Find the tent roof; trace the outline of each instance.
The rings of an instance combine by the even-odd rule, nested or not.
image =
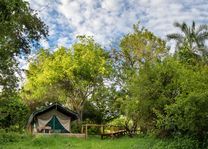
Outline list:
[[[34,117],[40,115],[49,111],[53,109],[56,109],[60,112],[72,118],[71,119],[71,120],[75,120],[79,118],[78,117],[77,113],[76,113],[69,109],[65,107],[58,103],[54,103],[50,105],[34,112],[33,112],[29,118],[28,123],[28,125],[31,123]]]

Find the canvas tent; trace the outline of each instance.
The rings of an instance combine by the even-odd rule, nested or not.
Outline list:
[[[46,132],[46,129],[48,132],[57,133],[70,133],[71,131],[71,121],[76,120],[77,118],[77,114],[74,112],[65,107],[64,108],[61,104],[55,103],[51,105],[40,110],[33,112],[30,117],[28,121],[27,127],[28,131],[34,133],[38,132],[36,133]]]

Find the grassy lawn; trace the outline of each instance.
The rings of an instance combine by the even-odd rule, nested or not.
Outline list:
[[[11,142],[7,144],[1,146],[0,148],[5,149],[69,149],[67,148],[74,149],[147,149],[152,148],[153,145],[158,142],[157,140],[149,138],[137,137],[133,138],[125,137],[117,139],[109,139],[101,140],[100,137],[91,137],[87,140],[83,139],[73,138],[69,138],[61,136],[36,136],[38,137],[27,138],[22,140],[18,142]]]
[[[31,137],[27,136],[23,138],[19,136],[17,140],[13,139],[9,140],[5,143],[0,144],[0,149],[199,149],[198,145],[196,141],[189,138],[173,139],[158,139],[150,137],[144,137],[140,136],[132,138],[126,137],[119,138],[113,139],[107,139],[101,140],[100,137],[90,136],[87,140],[83,139],[75,138],[68,138],[63,136],[59,136],[53,135],[55,136],[41,136]],[[200,147],[204,149],[208,149],[208,146],[203,146],[205,147]],[[3,140],[6,140],[5,136]]]

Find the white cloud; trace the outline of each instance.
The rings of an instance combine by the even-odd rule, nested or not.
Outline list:
[[[49,27],[50,42],[52,42],[57,45],[63,44],[68,45],[69,41],[74,41],[76,36],[79,34],[85,34],[93,36],[100,43],[105,46],[109,46],[110,41],[114,41],[122,35],[132,31],[132,25],[136,23],[139,19],[143,25],[155,34],[164,38],[166,34],[177,31],[173,26],[173,22],[178,21],[185,21],[190,23],[193,20],[200,24],[201,23],[208,23],[208,10],[207,12],[208,4],[208,0],[139,0],[84,0],[55,0],[51,1],[35,0],[29,0],[32,8],[40,10],[40,16],[46,23]]]
[[[66,37],[61,37],[63,38],[59,38],[57,42],[57,46],[60,47],[62,46],[67,47],[68,46],[67,41],[68,43],[68,38]]]
[[[40,44],[43,48],[48,49],[50,47],[48,41],[43,39],[41,41],[40,39]]]
[[[204,23],[208,23],[208,1],[206,0],[52,0],[48,1],[40,0],[27,0],[32,8],[38,11],[38,13],[41,18],[49,27],[49,40],[41,40],[40,43],[44,48],[51,48],[54,52],[58,46],[63,46],[67,47],[74,42],[77,35],[84,34],[94,36],[95,40],[104,46],[109,46],[124,34],[126,34],[132,31],[132,25],[136,23],[140,19],[142,25],[157,35],[164,38],[168,33],[177,32],[176,28],[172,27],[175,21],[185,21],[190,23],[194,19],[198,24]],[[24,59],[18,59],[20,69],[28,69],[29,63]],[[21,73],[23,79],[20,84],[21,86],[24,81],[26,76],[23,72],[22,75]],[[30,59],[36,55],[34,53],[28,57]],[[170,42],[169,45],[173,45],[174,42]],[[173,46],[170,50],[173,51]]]

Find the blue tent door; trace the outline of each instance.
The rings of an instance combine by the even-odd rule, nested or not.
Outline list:
[[[50,121],[48,122],[47,126],[50,126],[53,132],[56,133],[67,133],[68,131],[64,128],[55,115],[54,115]]]

